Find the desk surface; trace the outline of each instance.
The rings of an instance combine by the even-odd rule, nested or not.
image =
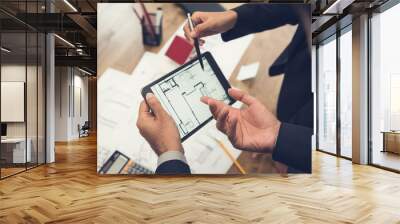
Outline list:
[[[1,143],[6,144],[8,143],[11,144],[23,142],[25,142],[25,138],[4,138],[6,139],[1,139]],[[29,142],[29,137],[28,140]]]
[[[296,27],[287,25],[267,32],[257,33],[235,69],[230,79],[230,83],[234,86],[247,91],[258,99],[270,110],[276,114],[276,106],[282,80],[283,76],[278,76],[270,77],[268,74],[268,68],[280,54],[288,44],[294,34]],[[107,49],[101,54],[106,56],[98,60],[100,77],[104,71],[110,67],[128,73],[132,72],[145,51],[149,51],[157,54],[167,41],[176,31],[186,18],[184,11],[174,4],[169,3],[145,3],[149,12],[155,11],[158,7],[162,7],[163,11],[163,39],[161,45],[156,47],[145,46],[143,51],[128,52],[126,56],[121,57],[117,62],[112,58],[115,50],[120,48],[121,42],[108,43]],[[249,173],[269,173],[273,172],[271,155],[262,154],[258,155],[248,152],[244,152],[239,156],[238,160]],[[235,80],[240,69],[241,65],[246,65],[254,62],[260,62],[259,70],[256,77],[250,80],[242,81]],[[110,20],[106,27],[111,27],[108,29],[114,29],[110,32],[116,32],[118,25],[118,21],[114,20]],[[238,3],[223,3],[224,7],[229,9],[239,5]],[[98,42],[107,41],[108,36],[102,36],[98,35]],[[122,36],[129,36],[129,30],[118,29],[118,32],[126,32],[126,35],[118,34]],[[239,173],[239,171],[233,166],[228,173]],[[125,52],[118,52],[123,54]]]
[[[381,131],[381,133],[386,134],[400,134],[400,131]]]

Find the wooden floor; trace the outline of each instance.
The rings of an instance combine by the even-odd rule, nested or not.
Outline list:
[[[15,167],[17,168],[13,167],[8,167],[6,168],[0,168],[1,170],[1,176],[2,178],[5,177],[21,172],[25,171],[27,169],[24,167]]]
[[[96,138],[90,137],[67,144],[57,144],[56,153],[56,163],[39,167],[21,174],[0,181],[0,223],[40,223],[44,222],[57,223],[247,223],[366,223],[400,223],[400,175],[368,166],[351,165],[351,162],[318,152],[313,153],[313,175],[293,175],[287,178],[274,175],[246,177],[233,176],[229,177],[212,177],[208,176],[198,177],[163,178],[157,177],[99,177],[96,172]]]

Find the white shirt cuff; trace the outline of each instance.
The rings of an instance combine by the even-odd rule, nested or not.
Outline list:
[[[158,158],[157,166],[159,166],[163,163],[172,160],[179,160],[187,164],[187,162],[184,154],[180,151],[169,151],[162,153]]]

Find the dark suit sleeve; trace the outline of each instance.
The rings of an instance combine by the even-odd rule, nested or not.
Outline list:
[[[230,30],[220,35],[224,41],[228,41],[251,33],[260,32],[265,30],[272,29],[279,27],[283,25],[290,24],[294,25],[300,22],[296,11],[293,6],[286,5],[264,4],[253,4],[249,3],[251,4],[246,4],[233,9],[238,15],[236,23],[234,27]],[[295,7],[303,7],[302,5],[298,5]]]
[[[191,174],[190,168],[186,163],[181,161],[182,160],[169,160],[159,165],[156,170],[156,174]]]
[[[278,137],[275,148],[272,155],[273,160],[283,163],[295,169],[305,173],[311,173],[311,153],[312,149],[311,142],[311,137],[313,132],[312,128],[292,124],[288,123],[282,123],[280,128]]]

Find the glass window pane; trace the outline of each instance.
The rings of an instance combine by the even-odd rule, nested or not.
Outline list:
[[[398,54],[400,51],[400,27],[397,25],[400,20],[400,3],[384,12],[373,16],[371,20],[372,35],[371,39],[372,43],[372,51],[371,98],[371,112],[372,156],[372,163],[393,169],[400,170],[400,113],[399,109],[400,89],[400,66]]]
[[[326,151],[332,153],[336,153],[336,40],[334,36],[332,40],[319,46],[318,51],[318,121],[318,146],[320,150]]]
[[[37,65],[38,61],[38,53],[37,44],[38,38],[36,32],[27,32],[27,39],[28,48],[27,63],[27,78],[26,82],[27,90],[27,97],[26,101],[27,105],[27,141],[29,145],[31,153],[30,154],[30,162],[27,163],[28,167],[33,167],[37,165],[37,156],[38,158],[37,149],[38,151],[37,142],[37,131],[38,133],[37,118],[37,103],[37,79],[38,69]]]
[[[30,155],[29,146],[27,151],[26,148],[26,131],[25,108],[26,74],[26,32],[3,32],[1,35],[1,47],[8,50],[1,50],[1,123],[4,129],[2,134],[1,145],[1,154],[2,178],[25,170],[26,161],[30,159]]]
[[[38,38],[39,38],[38,45],[38,61],[39,59],[38,68],[38,80],[37,78],[38,84],[38,164],[42,164],[45,163],[45,86],[46,88],[45,81],[46,81],[45,76],[45,61],[46,57],[45,50],[45,36],[43,33],[39,33]]]
[[[341,125],[340,123],[341,131],[341,148],[341,155],[347,157],[352,158],[352,34],[351,30],[341,35],[340,40],[340,70],[341,68],[340,77],[340,117]]]
[[[28,169],[29,168],[37,166],[38,162],[38,99],[38,45],[38,34],[35,30],[27,28],[27,74],[26,87],[27,91],[26,98],[27,96],[26,102],[27,108],[26,106],[27,119],[26,123],[27,127],[27,138],[28,150],[30,147],[30,160],[27,164]],[[33,1],[31,2],[27,2],[26,13],[37,13],[39,10],[39,6],[37,1]],[[31,22],[37,22],[36,20]]]
[[[313,45],[312,48],[312,92],[314,93],[313,97],[314,102],[316,102],[316,91],[317,93],[316,87],[316,83],[317,73],[316,68],[317,70],[316,54],[317,50],[315,45]],[[314,105],[313,112],[313,128],[314,132],[312,138],[312,149],[315,150],[316,150],[316,130],[317,122],[316,124],[317,119],[316,118],[317,116],[316,111],[317,113],[317,109]]]
[[[0,11],[0,16],[3,22],[0,29],[1,59],[0,63],[1,67],[1,103],[0,110],[2,115],[1,120],[2,138],[0,146],[0,168],[1,178],[8,176],[45,162],[45,55],[45,35]],[[31,13],[43,13],[45,9],[45,0],[38,1],[0,1],[0,6],[8,9],[16,14]]]

